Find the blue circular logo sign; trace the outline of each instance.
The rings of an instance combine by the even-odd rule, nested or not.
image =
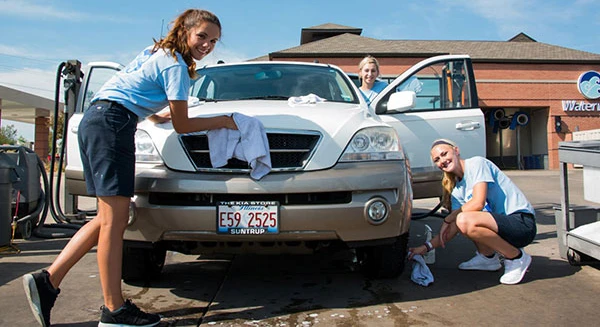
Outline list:
[[[579,91],[585,98],[590,99],[596,99],[600,98],[600,73],[593,71],[589,71],[580,75],[577,85]]]

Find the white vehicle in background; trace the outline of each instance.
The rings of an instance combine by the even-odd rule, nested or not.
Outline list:
[[[227,114],[237,112],[259,119],[266,129],[272,164],[271,172],[259,180],[251,179],[248,162],[232,159],[223,167],[212,167],[206,132],[177,135],[170,123],[156,125],[148,121],[139,122],[136,137],[136,183],[129,224],[124,236],[123,279],[128,280],[156,277],[161,271],[167,250],[191,254],[222,253],[309,253],[333,247],[355,249],[361,266],[370,277],[394,277],[402,272],[405,262],[414,190],[427,189],[435,196],[440,195],[440,176],[429,160],[429,144],[437,137],[447,137],[473,147],[462,150],[464,155],[485,155],[483,115],[478,107],[470,60],[465,56],[440,56],[421,62],[403,74],[379,95],[369,108],[350,78],[334,65],[292,62],[248,62],[207,66],[198,70],[199,77],[191,87],[189,115],[196,117]],[[89,66],[75,113],[70,120],[65,177],[66,191],[73,195],[87,195],[76,137],[78,124],[94,93],[122,65],[98,62]],[[424,83],[421,92],[406,91],[396,92],[397,86],[414,74]],[[312,99],[299,104],[289,99]],[[325,101],[314,101],[310,93]]]

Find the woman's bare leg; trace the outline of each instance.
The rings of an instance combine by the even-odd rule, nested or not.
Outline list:
[[[99,213],[101,212],[100,230],[98,239],[97,258],[105,305],[110,311],[115,310],[123,305],[124,301],[121,286],[122,261],[123,235],[126,228],[128,219],[130,198],[121,196],[112,196],[108,197],[99,197],[98,207]]]
[[[50,283],[56,288],[58,288],[65,276],[72,267],[88,252],[97,244],[100,228],[99,218],[96,217],[84,225],[83,225],[71,239],[53,262],[51,266],[47,269],[50,275]]]
[[[495,220],[489,212],[474,211],[472,212],[462,212],[457,216],[456,223],[462,234],[472,240],[476,245],[479,252],[485,255],[489,255],[496,251],[508,258],[513,258],[519,255],[520,251],[498,235],[498,227]]]

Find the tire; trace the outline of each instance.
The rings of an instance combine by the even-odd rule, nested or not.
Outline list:
[[[123,247],[122,270],[122,279],[127,282],[140,281],[149,281],[157,279],[159,277],[165,262],[166,253],[166,249],[158,243],[139,242],[129,241],[124,241]]]
[[[598,260],[585,254],[569,248],[567,252],[567,259],[570,265],[575,266],[580,266],[588,264],[598,263]]]
[[[17,228],[18,233],[22,239],[27,240],[31,238],[33,229],[33,225],[31,221],[32,220],[26,220],[26,221],[20,224],[18,224],[18,230]]]
[[[407,253],[408,237],[408,233],[406,233],[397,237],[394,243],[390,244],[371,246],[357,249],[357,256],[362,271],[367,278],[378,279],[398,277],[403,271],[405,266]]]

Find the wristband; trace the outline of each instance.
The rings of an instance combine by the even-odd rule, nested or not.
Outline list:
[[[427,250],[427,252],[430,252],[433,248],[433,246],[430,241],[426,241],[424,244]]]

